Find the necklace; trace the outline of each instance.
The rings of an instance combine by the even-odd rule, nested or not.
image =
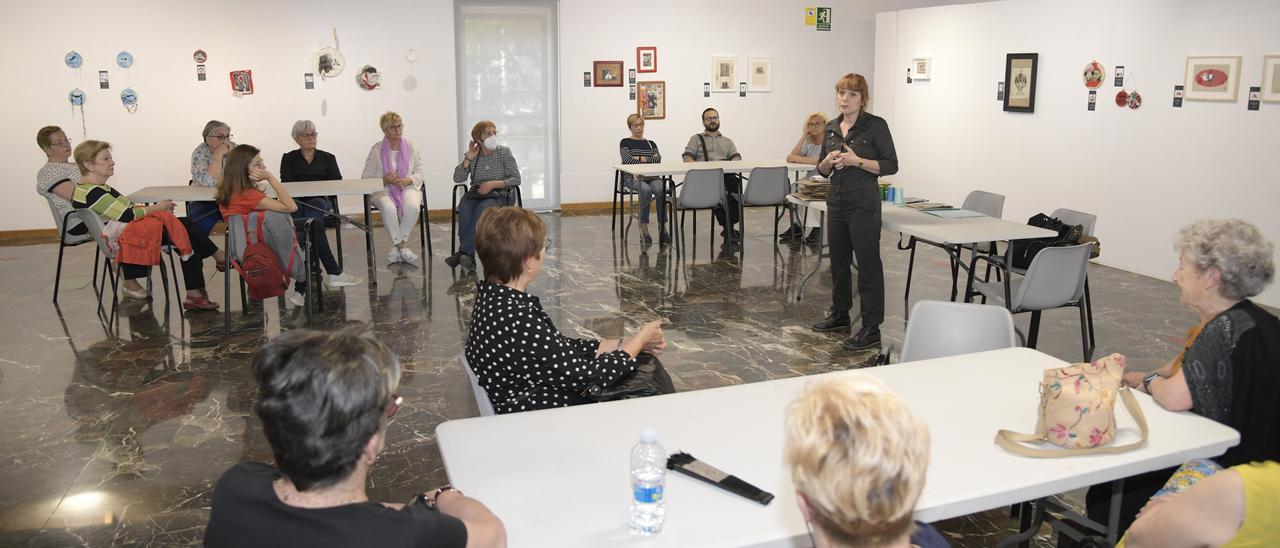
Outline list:
[[[334,507],[363,502],[368,502],[368,498],[362,494],[350,496],[335,501],[313,500],[307,500],[307,497],[296,491],[282,479],[278,479],[273,482],[273,486],[277,494],[281,501],[292,506],[306,508],[323,508]]]

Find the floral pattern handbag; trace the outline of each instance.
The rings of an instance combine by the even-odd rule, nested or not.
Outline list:
[[[1125,363],[1125,357],[1119,353],[1106,356],[1092,362],[1045,370],[1040,387],[1041,401],[1035,435],[1002,430],[997,433],[996,444],[1010,452],[1027,457],[1048,458],[1103,453],[1120,453],[1143,446],[1148,436],[1148,426],[1143,413],[1131,391],[1122,382]],[[1104,446],[1116,436],[1115,406],[1117,398],[1123,400],[1125,407],[1139,426],[1141,437],[1135,442],[1119,446]],[[1064,449],[1032,448],[1023,442],[1049,442]]]

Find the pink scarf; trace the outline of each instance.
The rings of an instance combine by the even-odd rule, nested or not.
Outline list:
[[[399,147],[396,169],[396,178],[404,178],[408,172],[412,152],[408,141],[402,138]],[[404,213],[403,198],[404,189],[398,184],[386,185],[388,195],[396,206],[398,218],[402,218]],[[390,172],[392,151],[390,139],[384,137],[381,146],[381,161],[383,174]]]

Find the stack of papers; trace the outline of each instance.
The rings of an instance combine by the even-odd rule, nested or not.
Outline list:
[[[793,195],[802,200],[807,201],[826,201],[831,185],[829,181],[801,181],[799,184],[799,190]]]
[[[946,209],[951,209],[954,207],[944,203],[923,201],[925,202],[922,202],[907,204],[907,207],[923,211]]]
[[[984,214],[970,210],[950,208],[938,209],[924,210],[925,213],[943,218],[953,219],[956,218],[962,218],[981,217],[985,216]]]

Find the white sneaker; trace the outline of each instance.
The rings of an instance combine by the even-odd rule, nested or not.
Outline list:
[[[292,289],[289,289],[286,294],[287,301],[295,306],[300,308],[306,306],[306,300],[305,296]]]
[[[409,263],[414,263],[418,260],[418,256],[411,251],[407,248],[399,248],[399,252],[400,256],[404,262]]]
[[[401,262],[403,260],[399,248],[392,247],[388,252],[387,257],[388,265],[393,264]]]
[[[355,285],[360,283],[362,280],[349,274],[344,272],[343,274],[337,275],[327,275],[325,281],[325,285],[330,288],[335,288]]]

